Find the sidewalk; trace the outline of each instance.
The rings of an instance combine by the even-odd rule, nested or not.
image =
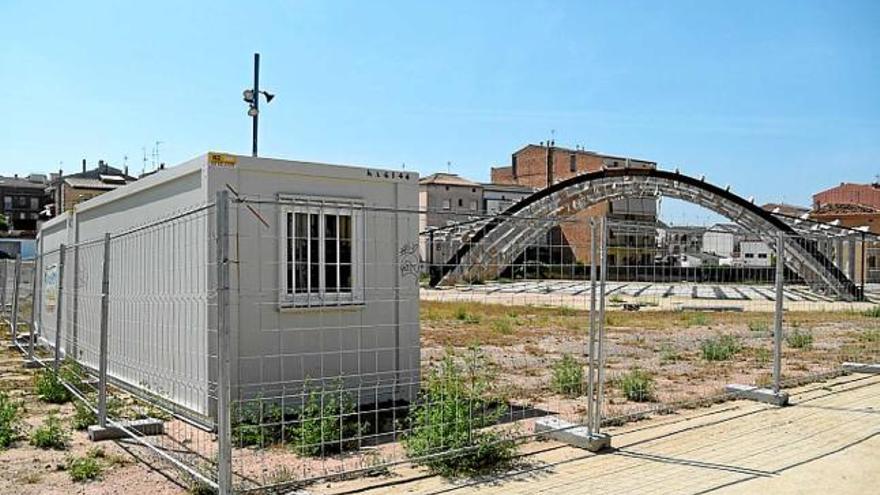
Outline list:
[[[641,422],[613,430],[615,451],[597,455],[552,442],[537,443],[531,447],[539,451],[528,457],[523,472],[480,482],[452,484],[437,477],[426,477],[415,470],[404,474],[392,485],[370,489],[363,486],[336,487],[346,491],[359,488],[358,493],[373,495],[398,493],[503,494],[663,494],[831,493],[840,494],[873,493],[880,484],[880,376],[853,375],[804,387],[793,391],[792,406],[780,409],[743,400]]]

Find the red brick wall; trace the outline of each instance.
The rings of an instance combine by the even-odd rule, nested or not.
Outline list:
[[[540,146],[528,146],[515,154],[516,160],[516,172],[515,179],[516,183],[542,189],[548,185],[547,174],[547,160],[548,148]],[[577,153],[569,150],[551,147],[552,153],[553,182],[561,180],[583,173],[601,170],[602,166],[602,157],[585,153]],[[571,155],[575,155],[575,172],[571,171]]]
[[[517,184],[516,180],[513,178],[512,171],[512,167],[494,167],[490,169],[491,175],[491,182],[497,184]]]
[[[860,204],[880,208],[880,189],[868,184],[856,184],[844,183],[840,185],[818,193],[813,196],[814,208],[827,204]]]

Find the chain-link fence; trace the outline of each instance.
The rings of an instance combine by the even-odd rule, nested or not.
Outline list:
[[[0,262],[5,313],[22,334],[35,325],[37,339],[20,340],[22,351],[57,371],[93,418],[95,436],[109,429],[137,440],[138,447],[193,480],[227,493],[300,485],[319,480],[385,473],[402,463],[418,463],[439,471],[479,467],[487,450],[502,456],[535,437],[580,426],[597,436],[603,427],[656,413],[731,398],[728,384],[739,383],[774,390],[844,372],[844,362],[878,363],[880,320],[866,289],[848,273],[859,257],[819,232],[756,233],[726,223],[707,229],[683,228],[581,212],[486,214],[454,208],[426,211],[413,206],[380,207],[353,200],[288,197],[229,199],[221,192],[215,201],[124,232],[100,232],[83,241],[64,230],[45,230],[36,263]],[[868,269],[869,246],[861,235],[864,263]]]

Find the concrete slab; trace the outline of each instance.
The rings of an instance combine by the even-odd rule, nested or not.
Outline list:
[[[122,422],[121,425],[128,430],[135,432],[141,435],[160,435],[164,433],[164,422],[160,420],[151,418]],[[124,438],[130,436],[123,429],[113,426],[109,426],[102,428],[97,425],[92,425],[88,427],[88,435],[90,440],[94,442]]]
[[[789,400],[789,393],[782,391],[777,393],[770,389],[760,388],[754,386],[739,384],[730,384],[725,387],[725,392],[733,394],[739,398],[757,401],[779,406],[784,406],[788,404]]]
[[[611,436],[604,434],[595,435],[590,433],[586,427],[576,425],[556,417],[546,417],[538,419],[535,423],[535,432],[541,436],[594,452],[610,448]]]
[[[22,364],[23,368],[28,369],[34,369],[41,368],[42,366],[38,361],[34,360],[30,360],[26,359]]]
[[[872,364],[860,363],[846,362],[842,364],[842,368],[846,371],[856,373],[876,374],[880,374],[880,364]]]

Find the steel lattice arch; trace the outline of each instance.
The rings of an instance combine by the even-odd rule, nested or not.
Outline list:
[[[532,245],[551,228],[547,218],[565,218],[603,201],[623,198],[666,197],[679,199],[708,209],[727,218],[760,237],[767,245],[775,247],[780,231],[784,233],[787,265],[815,290],[843,300],[857,300],[862,296],[859,287],[825,255],[822,241],[816,239],[794,221],[776,216],[729,190],[677,172],[638,168],[599,171],[576,176],[552,185],[513,205],[500,215],[474,225],[467,235],[468,239],[444,265],[437,286],[449,286],[464,280],[496,277],[520,255],[526,246]]]

